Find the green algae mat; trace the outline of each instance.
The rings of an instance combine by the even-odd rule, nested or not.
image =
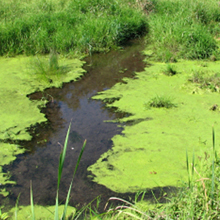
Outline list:
[[[8,144],[12,142],[16,143],[17,140],[30,140],[31,137],[27,130],[31,126],[35,125],[37,123],[41,123],[47,120],[44,116],[44,114],[40,112],[40,107],[46,103],[43,100],[35,101],[29,99],[27,95],[38,91],[42,91],[47,88],[52,87],[61,87],[64,82],[75,80],[81,76],[84,71],[82,68],[83,62],[77,59],[59,59],[59,68],[57,62],[56,71],[49,71],[48,62],[49,57],[28,57],[20,56],[22,57],[10,58],[0,58],[0,114],[0,185],[3,185],[7,183],[12,183],[9,179],[10,176],[2,172],[2,166],[8,164],[15,159],[16,154],[24,153],[24,151],[21,147],[15,144]],[[6,195],[2,189],[0,192]]]
[[[219,124],[220,112],[218,106],[220,106],[219,85],[220,62],[181,61],[170,66],[164,63],[154,63],[144,71],[137,74],[136,79],[124,79],[124,83],[119,83],[109,90],[103,91],[93,98],[107,101],[107,107],[117,109],[117,111],[126,112],[131,115],[119,120],[124,128],[122,135],[117,135],[113,137],[113,145],[112,149],[102,155],[98,161],[88,168],[94,175],[93,181],[104,185],[114,191],[119,192],[134,192],[155,187],[176,186],[182,181],[187,181],[186,156],[186,150],[191,160],[194,151],[196,163],[199,163],[199,157],[212,149],[212,125],[216,130],[217,149],[219,148],[220,136],[220,122]],[[162,106],[158,108],[150,104],[154,101],[159,99],[167,100],[172,104],[170,108]],[[167,72],[171,69],[175,69],[171,77]]]
[[[19,206],[16,211],[16,208],[12,208],[8,213],[9,217],[10,220],[15,219],[20,220],[29,219],[33,219],[31,208],[31,206]],[[55,211],[55,206],[43,206],[35,205],[34,208],[35,218],[39,220],[47,220],[54,219]],[[76,209],[70,206],[68,206],[66,216],[70,217],[70,216],[75,214],[76,210]],[[61,215],[64,209],[64,205],[60,205],[59,208],[60,217],[61,219]]]

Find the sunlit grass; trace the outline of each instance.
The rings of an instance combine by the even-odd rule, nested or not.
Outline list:
[[[124,44],[131,39],[139,37],[147,32],[148,27],[146,18],[140,10],[129,6],[126,0],[121,1],[111,0],[93,0],[75,1],[77,0],[61,1],[54,0],[52,1],[37,0],[27,1],[4,1],[0,1],[0,55],[8,55],[10,56],[20,54],[34,55],[39,54],[48,54],[51,50],[55,50],[59,53],[72,55],[79,54],[90,54],[96,52],[104,52]]]
[[[217,58],[219,55],[217,43],[214,37],[219,36],[220,32],[220,28],[218,23],[220,19],[220,15],[218,2],[214,0],[208,1],[197,0],[193,1],[189,0],[177,0],[173,1],[163,0],[154,1],[154,11],[149,16],[150,33],[146,39],[150,49],[154,51],[154,59],[161,61],[170,62],[183,58],[186,59],[205,59],[213,57]]]

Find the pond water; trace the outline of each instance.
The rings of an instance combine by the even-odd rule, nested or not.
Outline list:
[[[117,126],[117,123],[107,123],[103,120],[110,120],[126,116],[126,113],[116,113],[112,110],[106,109],[104,103],[90,98],[98,92],[109,89],[117,82],[121,82],[123,77],[134,77],[136,72],[143,70],[145,65],[143,61],[144,57],[141,52],[143,49],[143,43],[137,42],[133,42],[131,46],[127,46],[120,51],[113,51],[106,54],[98,54],[86,58],[84,68],[88,72],[77,82],[69,83],[64,85],[62,89],[48,89],[42,93],[36,93],[29,95],[30,99],[44,99],[49,101],[42,110],[48,119],[48,123],[38,125],[30,129],[34,139],[30,142],[24,142],[20,144],[27,149],[26,153],[20,156],[10,165],[4,167],[4,171],[11,173],[11,178],[18,184],[6,186],[10,194],[8,198],[4,199],[4,203],[14,206],[16,199],[20,193],[19,205],[30,205],[29,187],[32,179],[34,198],[35,204],[44,205],[54,205],[56,192],[58,163],[61,150],[70,121],[72,121],[71,129],[67,153],[62,178],[60,190],[60,202],[64,201],[72,176],[75,165],[84,140],[87,139],[87,144],[73,185],[70,204],[79,208],[83,205],[88,203],[98,196],[102,196],[103,206],[111,196],[127,197],[133,194],[120,195],[115,193],[103,186],[95,183],[91,180],[87,167],[93,164],[101,155],[112,147],[111,137],[122,132],[122,128]]]

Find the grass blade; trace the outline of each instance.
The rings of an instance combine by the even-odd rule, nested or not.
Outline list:
[[[64,147],[60,155],[59,165],[58,172],[58,180],[57,189],[59,189],[61,177],[64,163],[65,158],[66,154],[67,147],[69,136],[71,125],[71,123],[70,123],[67,133],[65,140]]]
[[[191,181],[192,181],[194,173],[195,159],[195,155],[193,150],[192,166],[191,177]]]
[[[69,187],[68,193],[66,199],[65,205],[62,217],[62,220],[64,220],[66,215],[68,205],[71,191],[74,177],[79,165],[80,161],[86,145],[86,140],[85,140],[82,148],[80,152],[80,154],[77,161],[76,167],[75,167],[73,175],[70,186]]]
[[[102,219],[99,214],[96,213],[92,208],[88,207],[88,208],[90,212],[91,213],[97,218],[95,219],[99,219],[102,220]],[[91,214],[89,215],[91,216]]]
[[[215,150],[215,134],[214,127],[212,127],[212,134],[213,148],[213,153]]]
[[[190,175],[189,166],[188,153],[186,148],[186,162],[188,175],[188,179],[189,189],[191,185],[191,180]]]
[[[20,196],[20,192],[16,200],[15,211],[15,220],[17,220],[18,206]]]
[[[64,146],[62,151],[61,152],[59,161],[58,176],[57,190],[56,199],[55,210],[55,214],[54,218],[55,220],[59,220],[58,205],[59,207],[58,201],[59,189],[62,173],[64,163],[66,154],[67,147],[69,136],[71,125],[71,123],[70,123],[67,133],[65,140]]]
[[[86,205],[84,206],[79,210],[78,210],[72,218],[72,220],[74,219],[75,220],[79,219],[82,214],[86,209],[90,209],[89,205],[90,207],[92,203],[97,199],[99,198],[97,197],[91,201]],[[102,213],[103,216],[105,213]]]
[[[58,191],[56,197],[55,211],[54,219],[57,220],[59,220],[59,216],[58,209],[59,206],[58,201]]]
[[[32,181],[30,181],[30,198],[31,208],[32,216],[32,220],[35,220],[34,206],[33,197],[32,185]]]
[[[214,160],[213,158],[212,165],[212,176],[211,191],[211,205],[213,209],[214,201],[214,190],[215,186],[214,181],[215,176],[214,169]]]
[[[215,148],[215,135],[214,126],[212,129],[212,134],[213,148],[213,152],[215,156],[215,160],[217,164],[218,161],[217,152]]]

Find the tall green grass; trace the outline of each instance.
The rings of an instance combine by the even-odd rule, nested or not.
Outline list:
[[[154,53],[154,58],[157,60],[168,62],[182,58],[187,59],[205,59],[214,56],[218,56],[218,47],[214,37],[218,37],[220,33],[220,28],[219,24],[220,16],[219,3],[215,0],[206,1],[204,0],[159,0],[154,2],[154,10],[150,15],[149,21],[150,31],[150,36],[146,36],[149,44]]]
[[[111,48],[122,45],[128,40],[138,37],[146,33],[148,26],[145,16],[136,8],[129,7],[126,0],[121,1],[111,0],[64,0],[60,1],[56,0],[29,0],[0,0],[0,55],[33,54],[44,54],[49,53],[51,49],[63,54],[72,53],[89,53],[107,51]]]

